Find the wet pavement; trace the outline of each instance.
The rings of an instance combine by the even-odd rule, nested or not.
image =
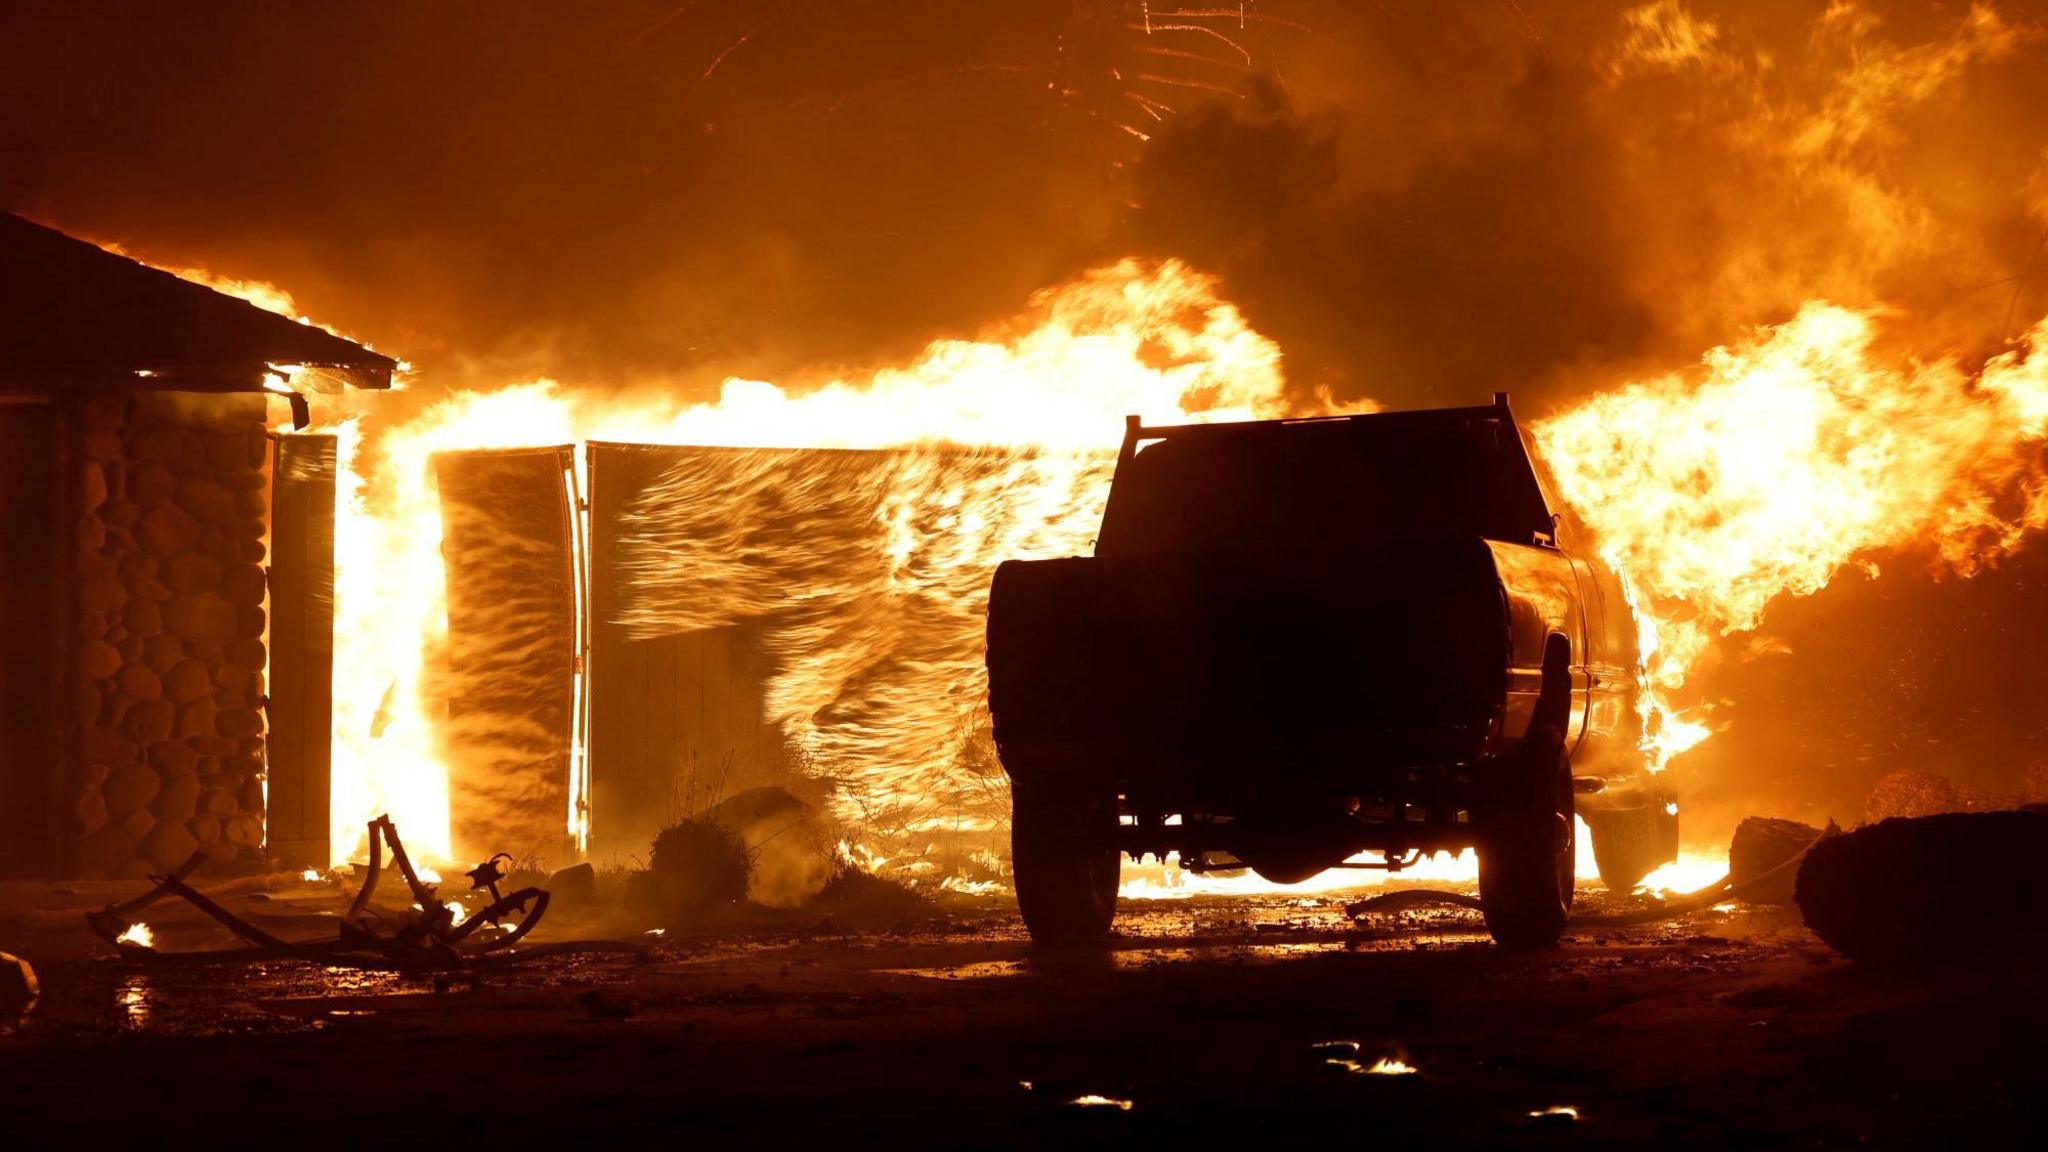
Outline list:
[[[1207,1140],[1257,1124],[1268,1140],[1327,1132],[1465,1145],[1716,1144],[1998,1143],[2042,1121],[2044,995],[2023,965],[1932,973],[1867,971],[1833,957],[1785,910],[1728,906],[1649,926],[1577,932],[1554,950],[1515,956],[1493,949],[1473,912],[1434,908],[1353,923],[1343,894],[1127,901],[1114,945],[1096,953],[1033,950],[1005,897],[953,897],[920,921],[855,929],[832,922],[750,924],[692,936],[650,936],[647,955],[553,958],[453,982],[302,962],[199,968],[139,967],[108,956],[49,895],[13,898],[0,946],[37,961],[44,999],[0,1040],[0,1131],[38,1136],[124,1125],[226,1147],[349,1143],[396,1133],[398,1148],[435,1138],[603,1146],[655,1132],[782,1148],[797,1140],[899,1147],[1081,1145],[1161,1138]],[[330,932],[341,886],[291,884],[229,898],[230,907],[298,937]],[[212,927],[172,916],[151,923],[165,949],[224,944]],[[595,913],[546,925],[547,938],[631,932]],[[1594,913],[1639,906],[1594,890],[1581,900]]]

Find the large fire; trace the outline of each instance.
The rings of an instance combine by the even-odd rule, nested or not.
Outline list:
[[[852,794],[841,815],[917,807],[917,794],[956,769],[981,699],[980,614],[988,574],[1002,558],[1085,552],[1099,520],[1121,417],[1135,412],[1154,422],[1291,415],[1277,348],[1218,295],[1216,282],[1178,263],[1121,262],[1039,295],[1017,320],[979,339],[935,341],[910,365],[800,389],[730,378],[708,404],[575,390],[547,381],[452,396],[407,420],[378,426],[374,412],[329,422],[340,443],[333,841],[337,862],[356,853],[366,818],[389,811],[428,858],[449,858],[448,734],[436,723],[428,662],[447,630],[440,505],[430,461],[437,452],[606,441],[764,449],[889,449],[889,465],[834,474],[876,523],[843,548],[749,555],[734,542],[718,572],[689,579],[689,609],[628,603],[626,624],[644,633],[709,627],[764,611],[778,597],[854,604],[854,594],[922,598],[944,609],[914,614],[925,634],[905,641],[906,617],[851,610],[784,630],[781,667],[765,690],[768,714],[812,764]],[[1727,637],[1756,628],[1773,599],[1817,593],[1843,568],[1919,545],[1965,576],[2015,549],[2048,515],[2039,451],[2048,430],[2048,363],[2034,351],[2048,324],[1973,371],[1955,356],[1920,362],[1875,351],[1883,315],[1811,302],[1788,321],[1706,354],[1699,370],[1612,387],[1530,429],[1557,491],[1635,596],[1647,683],[1646,752],[1657,769],[1710,735],[1710,725],[1679,703],[1688,678]],[[1223,894],[1268,887],[1251,877],[1200,877],[1140,870],[1125,885],[1130,897]],[[766,455],[736,458],[709,516],[742,517],[748,491],[785,480]],[[855,683],[861,648],[915,647],[917,675],[880,687]],[[1684,890],[1720,875],[1721,853],[1691,851],[1645,882],[1650,890]],[[1423,862],[1408,879],[1461,880],[1473,875],[1471,856]],[[637,563],[651,572],[672,561],[659,530],[647,531]],[[205,280],[273,308],[290,298],[269,286]],[[1304,887],[1324,891],[1376,880],[1380,873],[1334,871]],[[822,719],[865,691],[859,726]],[[802,587],[766,588],[747,574],[787,570]],[[744,538],[745,525],[710,523],[700,510],[688,527]],[[912,837],[944,821],[894,825]]]
[[[728,378],[712,402],[684,404],[663,393],[583,390],[544,380],[450,397],[427,408],[368,399],[323,415],[340,448],[332,841],[337,862],[357,853],[365,819],[389,811],[425,856],[449,859],[451,742],[437,666],[449,632],[436,452],[607,441],[755,449],[878,449],[877,462],[794,479],[769,455],[727,457],[721,476],[670,483],[668,506],[639,508],[621,563],[663,596],[627,596],[622,623],[640,637],[723,626],[801,600],[767,634],[776,664],[763,707],[809,768],[833,781],[850,824],[890,811],[890,835],[911,839],[964,819],[920,801],[963,771],[981,705],[980,617],[989,571],[1000,559],[1085,552],[1098,522],[1121,418],[1135,412],[1154,422],[1298,415],[1283,384],[1280,348],[1249,325],[1211,278],[1181,264],[1120,262],[1043,292],[1013,321],[976,339],[938,340],[905,366],[787,386]],[[1733,23],[1703,17],[1678,0],[1631,8],[1599,63],[1615,93],[1669,81],[1696,86],[1705,131],[1760,156],[1840,217],[1809,247],[1759,200],[1718,276],[1680,278],[1670,299],[1687,315],[1770,323],[1706,353],[1695,369],[1606,386],[1529,428],[1556,491],[1592,545],[1621,573],[1638,615],[1648,758],[1657,770],[1707,738],[1720,721],[1690,693],[1700,673],[1761,624],[1774,601],[1819,592],[1842,572],[1911,557],[1966,576],[2012,552],[2048,518],[2041,450],[2048,433],[2048,321],[1980,363],[1959,354],[1913,357],[1895,347],[1942,345],[1934,318],[1874,305],[1915,261],[1963,238],[1939,235],[1937,211],[1895,175],[1901,123],[1987,64],[2015,56],[2040,34],[1976,4],[1927,43],[1893,42],[1858,4],[1832,3],[1814,23],[1806,68],[1786,68]],[[764,540],[744,522],[764,491],[804,483],[869,521],[823,548]],[[309,323],[283,290],[194,269],[179,274]],[[1252,880],[1164,876],[1129,884],[1132,894],[1235,890]],[[1649,883],[1672,888],[1716,875],[1718,854],[1690,854]],[[1470,858],[1425,863],[1420,878],[1468,877]],[[868,858],[916,859],[919,845],[896,842]],[[564,821],[584,833],[578,780]],[[1330,873],[1311,886],[1352,884],[1360,873]],[[717,542],[683,553],[683,536]]]
[[[850,615],[783,637],[789,659],[766,688],[768,712],[817,769],[855,786],[861,805],[905,806],[910,792],[956,755],[982,694],[979,617],[989,573],[1002,558],[1085,552],[1099,519],[1123,414],[1136,412],[1155,423],[1284,415],[1279,350],[1216,295],[1213,281],[1174,262],[1149,267],[1127,260],[1039,296],[1016,324],[982,339],[936,341],[914,364],[794,393],[764,382],[728,379],[714,404],[576,392],[547,381],[450,398],[363,445],[360,423],[341,423],[346,496],[339,516],[333,838],[338,859],[355,852],[365,818],[388,811],[427,856],[449,854],[446,751],[427,700],[425,656],[447,633],[439,502],[429,461],[437,451],[607,441],[759,448],[904,449],[892,465],[855,474],[879,528],[818,572],[819,541],[791,541],[786,555],[753,556],[757,569],[808,573],[805,587],[764,588],[757,581],[694,579],[690,620],[635,618],[639,628],[707,626],[760,611],[763,596],[815,601],[863,584],[933,603],[908,683],[851,684],[862,648],[904,644],[902,621]],[[819,721],[825,708],[861,691],[879,692],[883,718],[850,730]],[[779,473],[739,462],[732,472],[773,483]],[[958,449],[975,449],[963,467]]]
[[[337,864],[359,853],[365,820],[389,812],[423,857],[450,860],[452,740],[436,665],[449,634],[436,453],[605,441],[750,449],[878,449],[878,463],[809,479],[870,520],[827,548],[762,542],[745,521],[750,499],[790,479],[768,454],[732,457],[718,483],[676,488],[691,531],[718,544],[679,564],[677,524],[640,523],[624,558],[648,586],[665,570],[689,595],[626,600],[623,623],[640,636],[724,626],[799,599],[806,609],[769,630],[777,661],[763,707],[810,768],[835,782],[849,825],[892,810],[891,834],[910,841],[963,819],[918,803],[968,758],[983,697],[979,624],[990,570],[1002,558],[1084,553],[1098,524],[1122,417],[1169,422],[1303,415],[1284,386],[1281,348],[1249,325],[1212,278],[1181,264],[1125,261],[1040,293],[1013,321],[975,339],[937,340],[906,366],[785,386],[733,377],[706,403],[681,403],[662,391],[594,391],[542,380],[418,404],[326,397],[316,412],[339,441],[332,842]],[[1670,82],[1698,115],[1670,119],[1760,160],[1762,174],[1728,179],[1743,204],[1708,275],[1675,269],[1647,295],[1716,327],[1687,347],[1724,340],[1730,318],[1769,324],[1707,352],[1695,368],[1637,382],[1614,380],[1529,428],[1556,491],[1589,540],[1622,576],[1638,613],[1647,756],[1657,770],[1709,737],[1719,720],[1687,692],[1782,598],[1817,594],[1842,572],[1910,557],[1967,576],[2011,553],[2048,519],[2042,448],[2048,437],[2048,321],[1979,363],[1960,353],[1916,358],[1889,345],[1941,343],[1934,319],[1875,304],[1929,257],[1967,238],[1943,233],[1939,208],[1902,179],[1901,123],[1986,63],[2010,59],[2041,36],[1987,4],[1972,5],[1926,43],[1892,42],[1859,4],[1832,2],[1813,23],[1806,66],[1798,68],[1677,0],[1632,7],[1598,61],[1610,90],[1629,100]],[[1252,877],[1188,877],[1134,875],[1128,895],[1262,890]],[[179,274],[305,322],[290,295],[268,284],[190,269]],[[1647,886],[1682,889],[1719,875],[1720,854],[1689,852]],[[1427,861],[1411,877],[1456,880],[1472,875],[1471,858]],[[574,836],[587,832],[579,780],[563,817]],[[1334,889],[1378,874],[1333,871],[1305,887]],[[917,843],[897,843],[861,858],[918,859]],[[1781,179],[1802,192],[1799,205],[1776,204]],[[1807,236],[1792,223],[1836,216]],[[749,576],[788,573],[779,587]]]

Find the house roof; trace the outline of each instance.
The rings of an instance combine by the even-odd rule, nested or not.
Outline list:
[[[317,367],[357,388],[389,388],[396,361],[321,329],[269,311],[12,214],[0,213],[0,390],[45,392],[122,386],[169,387],[238,391],[262,389],[269,364]]]

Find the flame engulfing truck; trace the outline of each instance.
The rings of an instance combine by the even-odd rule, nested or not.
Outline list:
[[[1625,889],[1677,853],[1677,810],[1640,751],[1637,630],[1620,581],[1598,558],[1570,553],[1504,394],[1492,406],[1314,419],[1155,427],[1130,418],[1094,556],[1001,564],[990,597],[987,658],[996,742],[1013,790],[1013,864],[1020,909],[1035,939],[1070,944],[1104,936],[1112,926],[1121,854],[1175,854],[1191,870],[1249,867],[1273,882],[1296,883],[1366,851],[1394,870],[1429,852],[1477,848],[1484,919],[1503,945],[1545,945],[1562,933],[1574,889],[1575,815],[1585,820],[1604,882]]]

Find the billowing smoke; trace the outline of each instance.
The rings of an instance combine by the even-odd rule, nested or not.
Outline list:
[[[2032,254],[2042,233],[2048,94],[2044,29],[2014,6],[1656,2],[1632,4],[1325,5],[1304,18],[1320,31],[1299,45],[1297,67],[1175,119],[1152,142],[1137,175],[1136,238],[1218,272],[1252,323],[1287,349],[1292,382],[1399,404],[1448,403],[1509,389],[1540,410],[1646,371],[1665,372],[1762,324],[1787,320],[1809,299],[1909,313],[1908,346],[1926,352],[1960,344],[1982,354],[2029,327],[2048,303]]]

